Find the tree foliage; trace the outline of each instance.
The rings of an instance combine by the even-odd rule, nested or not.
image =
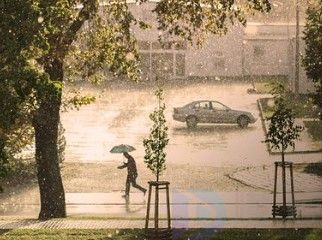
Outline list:
[[[0,32],[2,37],[0,39],[0,132],[0,159],[1,163],[0,167],[1,177],[5,177],[6,173],[10,170],[11,164],[10,162],[21,149],[32,142],[33,134],[31,123],[31,113],[33,110],[34,98],[31,85],[37,78],[36,73],[29,67],[28,58],[25,56],[24,49],[29,47],[36,40],[35,37],[39,27],[37,27],[37,16],[36,11],[31,1],[1,1],[0,6]],[[35,26],[31,30],[30,26]]]
[[[256,10],[262,12],[267,12],[272,8],[268,0],[249,0],[241,2],[232,0],[231,1],[223,0],[219,0],[215,1],[211,0],[190,0],[192,1],[180,0],[176,1],[170,0],[161,0],[159,2],[154,10],[157,16],[158,25],[158,29],[162,30],[163,34],[160,38],[174,35],[182,37],[190,41],[196,39],[197,43],[202,42],[203,35],[206,33],[217,34],[221,35],[226,33],[229,26],[237,21],[244,25],[246,24],[246,14],[251,10]]]
[[[306,69],[307,75],[314,83],[316,89],[315,98],[315,103],[319,106],[322,119],[322,56],[322,2],[319,0],[311,0],[306,12],[306,21],[304,33],[304,38],[306,45],[306,49],[303,63]]]
[[[152,128],[150,129],[150,133],[149,137],[143,140],[143,144],[145,148],[145,153],[144,160],[148,168],[155,174],[158,182],[160,174],[166,169],[165,161],[166,163],[166,156],[165,149],[169,141],[167,132],[168,128],[166,125],[166,121],[164,113],[165,109],[165,105],[163,95],[163,91],[160,87],[155,93],[158,100],[158,106],[149,116],[153,124]]]
[[[292,147],[294,150],[295,144],[295,140],[299,138],[300,133],[304,128],[295,124],[295,120],[294,113],[293,109],[289,107],[288,101],[284,85],[282,83],[276,82],[273,87],[271,93],[273,94],[274,98],[275,109],[272,115],[266,119],[270,122],[268,130],[266,142],[271,144],[271,148],[284,152],[288,147]]]

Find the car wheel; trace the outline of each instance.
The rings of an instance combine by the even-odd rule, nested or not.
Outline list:
[[[197,126],[197,118],[194,116],[189,116],[188,118],[187,116],[186,123],[188,128],[193,128]]]
[[[243,128],[247,127],[250,121],[250,120],[247,116],[241,115],[243,116],[238,117],[237,122],[240,127]]]

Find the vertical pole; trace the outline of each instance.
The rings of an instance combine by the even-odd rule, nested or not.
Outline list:
[[[276,202],[277,186],[277,178],[278,164],[279,163],[275,162],[275,169],[274,184],[274,189],[273,204],[273,218],[275,218],[276,214]]]
[[[282,149],[282,186],[283,202],[283,207],[282,214],[284,219],[286,216],[287,211],[286,210],[286,183],[285,166],[284,153],[284,149]]]
[[[148,197],[147,210],[146,217],[145,228],[148,229],[149,219],[150,213],[151,199],[152,187],[152,186],[149,182],[149,188]]]
[[[290,166],[290,170],[291,186],[291,190],[292,200],[293,214],[294,219],[296,216],[295,204],[294,189],[293,174],[293,165],[291,162]]]
[[[158,228],[159,212],[159,188],[158,184],[156,184],[155,197],[155,226],[156,234],[158,234]]]
[[[242,52],[241,57],[242,73],[242,77],[244,78],[246,74],[245,73],[245,46],[246,42],[243,38],[242,45]],[[254,87],[255,89],[254,83],[254,79],[252,78],[253,89]]]
[[[167,216],[168,222],[168,227],[170,230],[171,226],[171,222],[170,209],[170,203],[169,190],[169,186],[167,183],[166,187],[167,203],[167,214],[168,218]]]
[[[296,45],[295,52],[296,50],[295,57],[295,83],[294,87],[295,95],[297,98],[299,94],[299,71],[300,63],[299,40],[299,0],[296,0]]]
[[[151,45],[149,42],[149,50],[148,48],[149,52],[149,70],[148,75],[149,73],[148,78],[151,82],[152,80],[152,71],[153,73],[152,64],[152,56],[153,58],[151,49]]]
[[[158,99],[158,145],[157,154],[158,152],[157,161],[157,172],[156,174],[157,180],[155,181],[159,182],[160,164],[159,166],[160,162],[160,132],[161,128],[160,117],[160,111],[161,99],[161,95],[159,83],[158,84],[158,97],[157,95]],[[157,83],[159,79],[157,76]]]

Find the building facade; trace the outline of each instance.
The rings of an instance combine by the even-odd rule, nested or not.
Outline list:
[[[160,33],[156,30],[155,24],[156,20],[151,11],[154,6],[152,2],[144,7],[133,5],[131,10],[138,18],[151,24],[153,29],[143,31],[138,28],[133,29],[138,42],[139,51],[141,58],[142,79],[145,80],[153,79],[157,74],[169,79],[209,78],[213,79],[232,78],[265,77],[278,76],[282,76],[289,79],[291,89],[294,89],[295,63],[295,36],[296,26],[284,23],[276,23],[266,24],[249,22],[246,28],[239,25],[231,26],[227,34],[223,36],[209,36],[200,48],[192,46],[188,43],[181,40],[170,40],[161,45],[158,41],[158,37]],[[311,81],[307,79],[304,68],[300,66],[300,92],[304,93],[313,89],[313,85]],[[304,43],[301,39],[301,56],[304,52]]]

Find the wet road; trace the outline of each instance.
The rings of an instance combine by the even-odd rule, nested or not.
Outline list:
[[[234,83],[230,85],[224,85],[220,83],[208,83],[206,84],[194,84],[171,87],[165,87],[166,117],[168,122],[170,143],[167,148],[167,159],[168,163],[223,167],[234,167],[272,164],[272,160],[266,150],[266,146],[263,142],[264,136],[260,119],[254,124],[245,129],[241,129],[236,125],[199,125],[193,130],[187,129],[185,123],[176,122],[172,118],[173,107],[178,107],[195,100],[206,99],[219,101],[234,109],[244,110],[252,112],[256,118],[260,118],[256,100],[263,95],[250,95],[245,92],[251,86],[246,83]],[[157,103],[156,99],[153,94],[153,88],[142,88],[130,86],[124,87],[112,85],[102,90],[92,88],[87,90],[98,97],[96,102],[90,105],[82,107],[79,111],[75,110],[62,113],[62,122],[66,130],[65,135],[67,141],[66,152],[66,161],[95,162],[122,161],[122,156],[108,152],[115,145],[123,143],[133,145],[137,150],[133,154],[139,164],[143,162],[144,150],[142,142],[144,138],[148,136],[152,123],[149,118],[149,113],[153,110]]]

